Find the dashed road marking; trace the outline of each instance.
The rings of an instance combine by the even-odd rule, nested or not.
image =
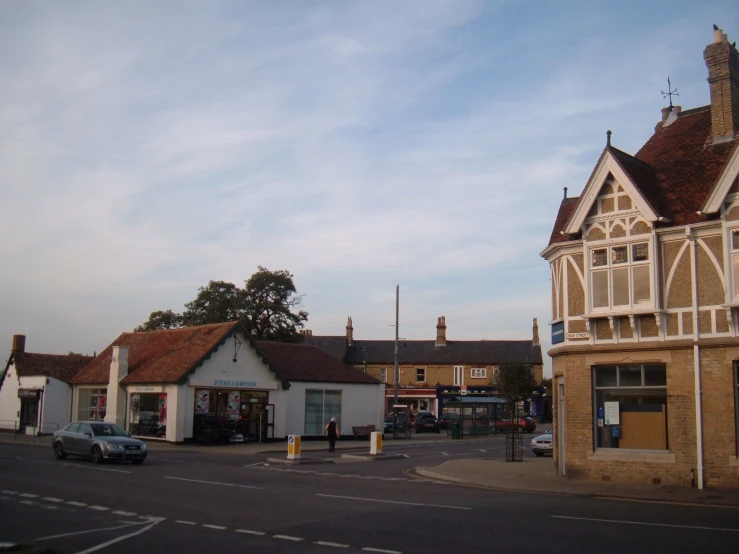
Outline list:
[[[9,490],[3,490],[1,491],[3,494],[10,495],[15,495],[19,494],[15,491]]]
[[[286,535],[277,534],[272,536],[274,537],[272,538],[277,538],[278,539],[291,541],[295,542],[299,542],[304,540],[303,538]]]
[[[22,493],[17,496],[19,496],[25,498],[38,498],[39,496],[40,495],[27,493]]]
[[[67,501],[66,504],[77,507],[83,507],[88,505],[85,503],[80,502],[76,501]]]
[[[374,548],[368,547],[366,547],[362,549],[363,551],[380,553],[387,554],[402,554],[401,552],[392,550]]]
[[[703,526],[697,526],[673,524],[643,522],[623,520],[617,520],[564,516],[552,515],[551,518],[591,522],[606,523],[623,524],[644,526],[665,527],[672,528],[691,529],[713,531],[730,532],[739,533],[739,528],[722,528]]]
[[[50,502],[59,503],[64,502],[64,500],[56,497],[43,497],[43,500]]]
[[[445,456],[449,456],[450,455],[446,452],[441,452],[441,454]]]
[[[253,535],[262,536],[266,534],[266,533],[258,531],[242,529],[236,529],[235,532],[245,534],[249,534]]]
[[[470,511],[473,509],[469,507],[445,505],[429,504],[410,502],[396,501],[388,500],[347,496],[316,493],[316,496],[330,498],[350,500],[355,500],[371,502],[383,503],[401,505],[441,508],[463,510]]]
[[[348,544],[338,543],[326,541],[316,541],[313,543],[317,545],[326,546],[340,548],[348,548],[349,546]]]
[[[136,514],[135,512],[131,512],[125,511],[117,510],[111,512],[114,514],[128,517],[132,516],[135,516]]]
[[[210,524],[203,524],[202,526],[206,528],[218,530],[224,530],[227,528],[224,526],[222,526]]]
[[[30,505],[34,505],[38,504],[37,502],[30,500],[19,501],[20,504]]]
[[[240,488],[253,489],[257,489],[261,491],[262,487],[258,487],[233,483],[218,482],[201,480],[191,479],[169,476],[165,476],[165,479],[176,480],[180,481],[214,485]]]
[[[196,522],[181,520],[175,520],[175,523],[186,525],[196,525]]]
[[[108,508],[103,506],[93,505],[89,505],[88,508],[92,510],[99,511],[107,511],[110,509]]]

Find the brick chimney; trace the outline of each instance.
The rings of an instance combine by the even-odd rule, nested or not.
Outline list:
[[[126,393],[120,385],[120,381],[127,376],[129,371],[128,364],[129,347],[125,346],[113,346],[112,357],[109,372],[109,380],[107,390],[107,400],[105,421],[109,423],[116,423],[122,426],[125,422],[126,416]]]
[[[447,343],[446,338],[446,330],[445,315],[438,318],[436,329],[437,329],[436,346],[446,346]]]
[[[707,80],[710,86],[712,134],[714,144],[731,141],[739,126],[739,54],[735,46],[729,43],[727,35],[720,29],[714,28],[714,42],[707,46],[704,52],[704,59],[707,66],[709,75]]]
[[[540,344],[539,337],[539,330],[538,325],[537,318],[533,318],[533,343],[534,345],[538,345]]]
[[[12,352],[17,353],[25,353],[25,347],[26,335],[14,335],[12,342]]]
[[[348,320],[346,327],[346,335],[347,345],[350,346],[353,344],[353,328],[352,319],[349,315]]]

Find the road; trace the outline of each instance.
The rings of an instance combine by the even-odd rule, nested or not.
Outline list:
[[[579,553],[734,552],[739,541],[739,510],[692,506],[614,501],[578,497],[501,492],[446,484],[416,478],[408,470],[418,465],[434,465],[461,457],[502,457],[505,448],[500,436],[483,440],[391,445],[386,451],[407,453],[408,458],[378,462],[360,462],[293,466],[265,465],[266,455],[237,456],[188,453],[151,454],[145,465],[94,465],[85,460],[54,461],[50,449],[0,444],[0,540],[39,539],[55,553],[194,552],[242,553],[249,548],[268,553],[382,552],[386,553],[529,552]]]

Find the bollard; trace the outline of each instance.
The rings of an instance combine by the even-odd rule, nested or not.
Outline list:
[[[370,450],[370,455],[375,455],[382,454],[383,447],[382,432],[371,432],[370,441],[371,439]]]
[[[301,437],[298,435],[288,435],[288,449],[287,460],[299,460],[301,457]]]

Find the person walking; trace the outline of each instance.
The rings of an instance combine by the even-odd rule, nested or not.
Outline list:
[[[329,442],[329,452],[334,452],[336,442],[340,435],[338,429],[336,422],[336,420],[333,416],[330,421],[325,428],[325,433],[327,434]]]

